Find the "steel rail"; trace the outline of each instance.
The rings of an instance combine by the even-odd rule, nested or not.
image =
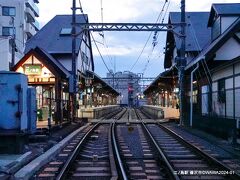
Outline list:
[[[74,151],[73,152],[64,165],[60,172],[56,178],[56,180],[62,180],[64,179],[66,174],[69,170],[72,164],[76,158],[79,153],[81,147],[86,140],[90,134],[95,128],[101,124],[101,121],[96,124],[86,133],[78,144]],[[114,157],[112,149],[112,145],[109,145],[109,154],[110,162],[112,177],[111,179],[114,180],[118,179],[118,175],[117,173],[116,166],[114,164]],[[126,111],[126,110],[120,115],[121,118]],[[109,140],[110,144],[111,144],[111,139]],[[111,130],[110,128],[110,132],[111,134]],[[113,126],[112,123],[111,126]],[[110,136],[111,138],[111,135]]]
[[[98,125],[100,125],[100,122],[99,122],[95,125],[86,133],[78,144],[74,151],[73,152],[64,165],[60,172],[56,178],[56,180],[63,180],[66,174],[66,172],[68,172],[72,164],[76,158],[79,153],[80,149],[80,148],[84,142],[85,142],[87,138]]]
[[[146,126],[144,121],[137,112],[135,109],[136,117],[137,115],[138,119],[140,119],[145,131],[146,131],[151,140],[155,146],[155,147],[158,151],[158,153],[159,153],[161,157],[164,161],[167,166],[168,173],[171,177],[171,178],[176,180],[180,180],[180,178],[176,173],[176,172],[172,166],[168,159],[163,152],[155,140],[151,133]]]
[[[121,115],[115,120],[120,120],[127,111],[127,109],[125,109],[125,110],[121,112],[121,110],[117,115],[119,114]],[[122,114],[120,114],[120,113],[121,113]],[[113,119],[114,119],[114,118],[113,117]]]
[[[116,156],[117,160],[122,176],[123,180],[128,180],[126,173],[123,166],[122,160],[120,156],[119,150],[117,144],[115,133],[115,120],[112,125],[111,131],[112,133],[112,139],[113,143]]]
[[[192,144],[187,141],[182,137],[170,129],[158,123],[159,127],[161,127],[164,131],[173,136],[183,144],[190,148],[192,150],[206,160],[209,164],[212,164],[218,167],[222,168],[222,170],[229,171],[227,172],[234,171],[212,156],[207,153],[203,151],[198,147]],[[240,174],[239,174],[235,172],[234,174],[227,174],[225,175],[230,177],[228,178],[235,180],[239,180],[240,178]]]
[[[116,164],[113,151],[112,138],[112,133],[111,129],[113,125],[113,123],[111,123],[111,124],[108,136],[109,155],[110,165],[111,173],[112,175],[111,180],[117,180],[118,178],[118,174],[116,166]]]

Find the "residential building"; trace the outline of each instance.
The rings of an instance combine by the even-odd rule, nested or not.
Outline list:
[[[192,68],[199,66],[201,72],[202,68],[201,79],[197,78],[198,74],[194,73],[194,79],[196,82],[198,92],[196,97],[199,103],[196,113],[198,117],[195,116],[195,123],[200,123],[199,119],[205,117],[218,117],[218,122],[227,130],[232,123],[231,127],[240,127],[240,109],[238,108],[240,100],[240,86],[239,82],[240,78],[240,27],[240,3],[233,3],[231,4],[213,4],[210,13],[209,19],[207,25],[211,30],[211,43],[186,67],[186,71],[191,71]]]
[[[196,127],[226,138],[234,134],[235,129],[240,127],[240,109],[238,108],[240,100],[240,86],[239,82],[240,78],[240,9],[240,3],[225,3],[223,4],[213,4],[209,13],[197,12],[186,13],[186,20],[187,24],[186,29],[186,49],[187,65],[185,69],[185,83],[184,122],[185,125]],[[177,64],[174,60],[178,56],[180,41],[175,36],[173,32],[167,32],[166,52],[164,64],[168,71],[174,70]],[[155,80],[162,83],[161,77]],[[180,20],[180,13],[178,13],[178,23]],[[192,19],[193,15],[197,18]],[[150,91],[146,90],[144,91],[147,93]],[[193,47],[192,51],[189,50]],[[149,88],[153,88],[151,85]],[[163,73],[163,78],[165,77]]]
[[[108,73],[107,72],[107,77],[103,79],[105,79],[105,81],[118,91],[121,95],[119,97],[119,103],[125,105],[131,106],[135,106],[138,105],[138,96],[141,91],[141,88],[139,82],[141,78],[141,77],[134,73],[127,71],[123,71],[125,72],[120,72],[112,73],[114,72]]]
[[[1,45],[0,45],[3,49],[1,48],[0,54],[1,60],[0,66],[0,70],[9,70],[9,64],[11,64],[12,58],[12,53],[15,54],[15,60],[14,65],[23,57],[24,53],[25,44],[39,29],[39,24],[36,18],[39,17],[39,10],[37,6],[38,0],[0,0],[0,39]]]
[[[28,83],[32,86],[36,87],[37,93],[37,97],[38,113],[42,115],[37,119],[46,121],[50,116],[54,120],[56,124],[60,123],[65,120],[67,121],[71,116],[71,99],[69,91],[72,67],[72,27],[71,23],[72,19],[72,15],[57,15],[51,20],[36,34],[26,43],[25,54],[23,58],[15,65],[14,70],[26,74],[28,77]],[[94,69],[90,37],[89,33],[87,32],[79,36],[76,41],[76,55],[77,59],[76,66],[77,71],[78,91],[84,83],[84,70],[88,70],[93,71]],[[76,15],[77,22],[87,22],[87,16],[85,15]],[[80,32],[80,27],[76,30]],[[78,94],[77,99],[80,99]]]
[[[175,32],[180,32],[180,26],[173,31],[167,31],[167,37],[165,51],[164,64],[165,72],[160,73],[158,77],[145,89],[144,93],[147,97],[149,105],[156,105],[165,108],[179,108],[179,96],[178,98],[179,89],[177,64],[177,60],[180,55],[181,40]],[[186,59],[188,64],[210,43],[211,31],[206,25],[208,21],[209,16],[209,12],[186,12]],[[168,22],[169,24],[176,23],[180,22],[181,16],[181,12],[170,12]]]

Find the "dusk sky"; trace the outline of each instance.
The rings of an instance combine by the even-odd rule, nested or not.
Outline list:
[[[127,71],[131,70],[136,73],[144,73],[144,76],[149,77],[155,77],[164,70],[163,67],[163,49],[165,45],[166,32],[160,32],[157,36],[158,38],[156,42],[157,44],[153,50],[153,39],[154,33],[152,33],[149,41],[139,60],[132,69],[133,65],[137,60],[151,32],[104,32],[105,40],[97,33],[93,33],[95,39],[108,67],[113,70],[115,66],[117,71]],[[103,22],[151,22],[155,23],[163,7],[165,0],[102,0],[103,14]],[[40,21],[41,27],[45,24],[57,14],[71,14],[72,0],[41,0],[39,4],[40,12],[40,17],[37,19]],[[101,0],[81,0],[84,13],[88,14],[90,22],[102,22],[101,9]],[[193,0],[186,0],[186,11],[210,11],[211,5],[213,3],[236,3],[240,0],[203,0],[199,1]],[[102,77],[106,77],[107,70],[99,56],[99,54],[96,49],[94,43],[92,43],[95,66],[95,72]],[[165,13],[167,14],[164,19],[165,23],[168,19],[168,12],[173,11],[180,11],[180,0],[168,0],[161,17],[160,20],[161,23]],[[80,2],[76,0],[78,7]],[[77,14],[80,14],[79,9]]]

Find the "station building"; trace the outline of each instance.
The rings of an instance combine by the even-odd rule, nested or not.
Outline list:
[[[186,53],[187,65],[185,69],[185,95],[184,124],[193,126],[217,133],[226,131],[223,129],[229,129],[225,134],[229,134],[232,128],[239,128],[240,112],[239,106],[240,98],[239,88],[240,56],[240,3],[226,3],[222,4],[213,4],[211,8],[210,12],[186,12]],[[176,84],[168,82],[164,87],[170,91],[170,94],[174,94],[178,84],[174,79],[178,74],[176,70],[177,66],[177,57],[179,57],[179,53],[181,41],[173,32],[168,32],[165,51],[164,65],[166,72],[160,74],[156,79],[145,91],[146,96],[152,94],[156,96],[165,88],[160,87],[164,81],[164,77],[171,75]],[[169,16],[169,23],[180,22],[180,12],[171,12]],[[169,103],[160,104],[160,102],[151,100],[148,104],[167,106]],[[191,102],[193,106],[191,118],[190,108]],[[193,80],[191,83],[191,73],[193,76]],[[176,28],[177,33],[180,29]],[[191,92],[191,85],[193,89]],[[154,86],[156,90],[154,91]]]
[[[71,21],[72,15],[57,15],[51,20],[34,36],[27,42],[25,50],[25,55],[14,67],[14,71],[26,74],[28,77],[28,82],[30,86],[36,87],[37,96],[36,94],[38,114],[38,127],[45,126],[48,124],[48,119],[55,122],[52,124],[62,124],[62,123],[70,120],[71,114],[71,101],[69,90],[69,84],[72,67],[72,50]],[[108,86],[97,91],[102,93],[96,96],[96,89],[95,84],[99,87],[103,87],[104,81],[94,73],[94,66],[90,36],[89,32],[84,32],[76,39],[77,75],[78,92],[77,95],[77,111],[75,116],[78,117],[82,116],[82,112],[85,108],[103,105],[116,104],[115,100],[118,93],[112,87]],[[88,19],[87,15],[77,15],[77,23],[84,22]],[[94,98],[95,96],[105,102],[101,102],[95,103]],[[104,97],[107,94],[109,101],[106,101]],[[80,32],[80,27],[76,30]]]

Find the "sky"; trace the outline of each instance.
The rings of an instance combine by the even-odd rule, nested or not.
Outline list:
[[[109,69],[114,72],[123,71],[131,71],[135,73],[144,73],[144,77],[155,77],[160,73],[164,71],[163,64],[166,33],[164,32],[159,32],[156,36],[157,40],[153,40],[154,36],[154,32],[104,32],[104,39],[99,33],[93,32],[94,39],[97,41],[97,45]],[[139,23],[155,23],[161,12],[160,21],[168,22],[168,13],[172,11],[180,11],[180,4],[181,0],[170,0],[165,4],[165,0],[81,0],[82,7],[85,14],[88,14],[89,18],[89,22],[110,22],[114,23],[118,22]],[[72,0],[41,0],[39,4],[40,14],[39,20],[41,27],[43,26],[56,15],[61,14],[71,14]],[[211,5],[213,3],[239,3],[239,0],[186,0],[186,11],[210,11]],[[106,77],[107,70],[93,42],[92,43],[95,67],[95,72],[102,77]],[[79,5],[79,0],[76,0],[78,7]],[[80,15],[80,9],[76,12]],[[153,49],[153,43],[155,44]]]

